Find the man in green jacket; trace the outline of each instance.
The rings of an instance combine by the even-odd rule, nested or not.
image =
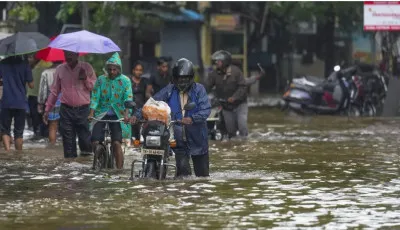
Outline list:
[[[124,101],[133,101],[131,82],[129,78],[121,73],[122,66],[120,57],[119,57],[118,53],[115,53],[106,63],[106,75],[99,76],[95,84],[92,92],[90,108],[89,121],[94,117],[104,120],[117,120],[125,117],[125,112]],[[120,122],[122,123],[110,123],[109,125],[111,133],[112,149],[114,150],[117,168],[120,169],[123,167],[123,154],[121,146],[122,139],[130,139],[131,135],[131,125]],[[101,122],[96,123],[94,120],[92,132],[92,144],[94,153],[100,147],[99,142],[104,141],[104,131],[105,123]]]

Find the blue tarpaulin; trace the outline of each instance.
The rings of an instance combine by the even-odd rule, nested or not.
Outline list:
[[[146,13],[156,15],[163,19],[167,21],[173,21],[192,22],[203,22],[204,20],[204,16],[192,10],[189,10],[184,8],[180,8],[180,14],[176,14],[168,12],[152,11],[144,11],[144,13]]]

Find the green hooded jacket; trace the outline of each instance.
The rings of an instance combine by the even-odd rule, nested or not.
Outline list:
[[[95,110],[95,117],[100,119],[105,116],[111,108],[118,118],[123,118],[125,109],[124,102],[128,100],[133,101],[133,96],[130,78],[122,74],[111,80],[106,74],[98,77],[92,92],[90,108]],[[111,58],[107,60],[106,65],[111,64],[119,66],[122,71],[122,65],[121,60],[118,53],[114,53]],[[121,123],[122,135],[124,139],[129,139],[131,136],[131,127],[129,124]],[[94,126],[95,122],[92,122],[92,127]]]

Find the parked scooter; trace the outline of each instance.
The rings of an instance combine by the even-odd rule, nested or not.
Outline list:
[[[143,143],[141,143],[140,153],[142,154],[142,160],[134,160],[131,165],[131,180],[135,179],[134,172],[134,167],[137,162],[141,163],[141,168],[137,177],[142,178],[150,178],[162,180],[166,178],[168,168],[171,167],[175,168],[175,175],[176,173],[176,165],[168,163],[171,155],[172,148],[176,146],[176,142],[174,139],[173,128],[175,124],[180,123],[180,121],[171,121],[168,125],[160,121],[149,121],[145,120],[143,121],[137,121],[142,124],[141,133],[144,139]],[[195,103],[191,102],[184,106],[184,110],[189,111],[196,107]],[[125,103],[125,107],[134,110],[133,102]]]
[[[309,76],[305,76],[293,79],[283,96],[283,100],[286,102],[284,108],[300,114],[310,115],[317,114],[342,114],[342,115],[346,114],[354,116],[358,116],[359,112],[349,107],[350,101],[350,87],[351,77],[354,70],[353,68],[349,68],[342,70],[339,65],[334,67],[334,71],[326,80],[318,77]]]

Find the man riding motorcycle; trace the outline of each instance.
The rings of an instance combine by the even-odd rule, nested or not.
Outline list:
[[[172,71],[173,77],[172,82],[158,92],[153,98],[158,101],[163,101],[167,103],[171,109],[171,120],[181,120],[182,124],[176,123],[174,126],[174,134],[177,145],[173,150],[175,153],[177,172],[177,177],[191,175],[191,170],[189,160],[192,157],[195,175],[198,177],[205,177],[209,176],[209,163],[208,140],[208,133],[206,119],[209,117],[211,108],[206,91],[203,85],[194,82],[194,68],[192,62],[184,58],[177,60]],[[185,104],[193,101],[196,105],[194,109],[187,111],[183,109]],[[130,118],[132,123],[136,122],[136,117],[141,117],[141,112],[139,109],[134,117]]]
[[[216,87],[216,97],[219,99],[226,100],[226,103],[222,103],[224,122],[230,139],[236,136],[236,133],[239,129],[239,135],[244,138],[247,138],[248,133],[247,122],[248,111],[247,96],[247,84],[240,69],[231,63],[232,61],[231,54],[223,50],[215,52],[212,56],[212,61],[216,68],[217,69],[210,73],[207,85],[208,89]]]

